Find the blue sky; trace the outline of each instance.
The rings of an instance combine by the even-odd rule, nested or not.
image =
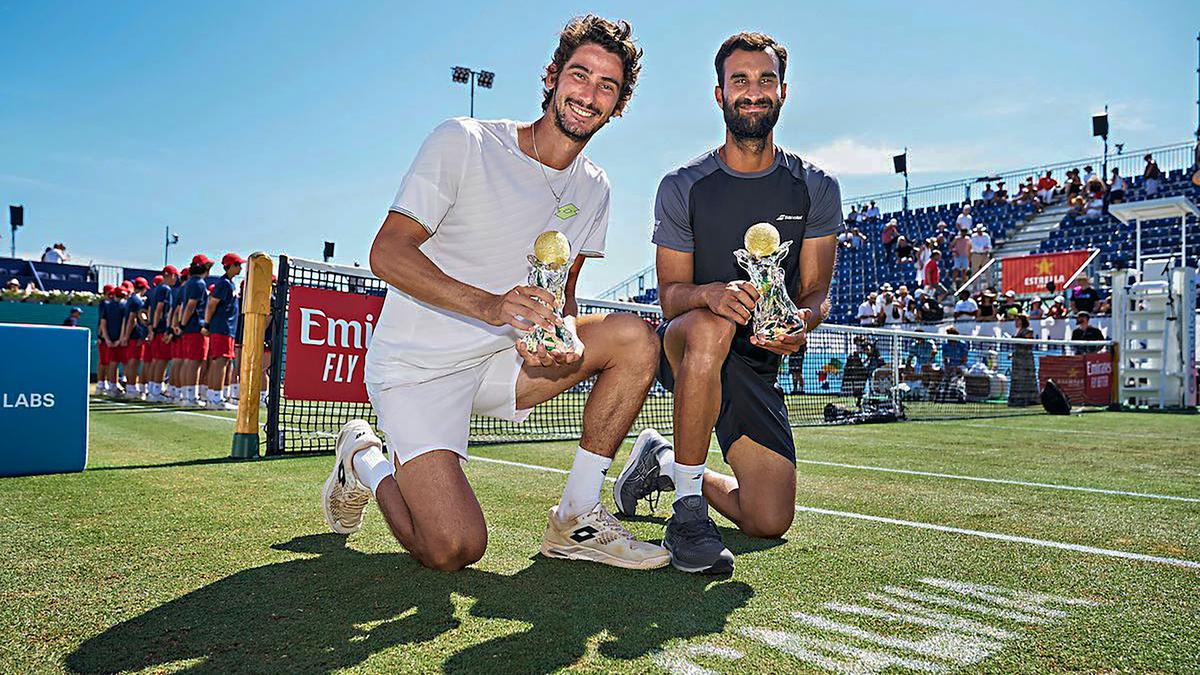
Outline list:
[[[371,240],[418,145],[439,120],[468,112],[467,90],[449,81],[450,65],[495,70],[497,86],[476,96],[477,117],[531,119],[539,113],[541,70],[552,53],[558,30],[571,16],[589,11],[630,20],[646,53],[641,79],[628,112],[596,136],[586,152],[608,171],[613,190],[608,259],[585,267],[580,293],[595,293],[653,260],[648,238],[653,197],[660,175],[722,141],[723,125],[712,99],[713,53],[726,35],[745,28],[769,32],[790,49],[789,94],[776,140],[839,175],[846,197],[903,185],[890,171],[890,154],[908,145],[913,184],[1095,154],[1100,145],[1090,137],[1089,116],[1109,104],[1113,139],[1134,148],[1186,140],[1196,128],[1196,33],[1200,26],[1200,2],[1095,3],[885,3],[728,2],[578,3],[216,2],[0,2],[0,201],[26,204],[28,225],[18,233],[18,250],[36,254],[53,241],[64,241],[77,260],[160,266],[166,224],[183,237],[171,258],[177,264],[193,253],[264,250],[317,258],[325,239],[337,242],[337,262],[365,261]],[[9,249],[7,226],[0,244]]]

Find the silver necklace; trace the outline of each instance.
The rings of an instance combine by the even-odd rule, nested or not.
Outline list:
[[[566,192],[573,178],[578,163],[573,159],[571,170],[561,193],[555,191],[545,169],[545,165],[540,158],[536,143],[536,121],[531,127],[532,144],[538,164],[548,187],[556,201],[556,215],[560,212],[562,199]]]

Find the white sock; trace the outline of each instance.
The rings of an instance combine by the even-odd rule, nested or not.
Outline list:
[[[220,392],[210,390],[208,393],[207,399],[210,403],[214,404],[218,404],[222,403],[222,397]]]
[[[149,390],[150,394],[156,396],[161,393],[161,387],[160,383],[156,382],[149,382]]]
[[[560,503],[558,513],[560,519],[569,519],[588,513],[599,503],[601,490],[604,482],[606,472],[612,463],[612,458],[607,458],[588,451],[580,446],[577,449],[571,470]]]
[[[379,447],[372,446],[365,450],[361,451],[354,455],[352,462],[357,478],[367,486],[374,496],[378,486],[385,478],[394,474],[394,465],[384,455]]]
[[[702,494],[702,479],[705,469],[704,463],[693,466],[675,462],[674,477],[676,494],[675,501],[694,495],[698,496]]]
[[[233,383],[230,387],[231,398],[235,398],[235,399],[240,397],[240,388],[239,383]]]
[[[659,456],[660,471],[658,475],[670,477],[674,481],[675,461],[675,455],[673,446],[661,452]]]

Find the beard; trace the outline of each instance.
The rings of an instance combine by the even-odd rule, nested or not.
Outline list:
[[[562,133],[575,142],[585,143],[608,122],[608,118],[602,117],[602,112],[593,106],[583,104],[578,101],[568,98],[558,101],[557,88],[552,97],[554,113],[553,117],[555,125]],[[564,109],[569,101],[577,106],[595,113],[598,121],[594,127],[589,129],[581,125],[574,125],[566,120]]]
[[[753,101],[747,98],[742,98],[722,106],[724,118],[727,128],[734,137],[741,140],[764,141],[772,131],[779,118],[782,103],[766,98]],[[757,105],[766,103],[769,107],[765,113],[745,115],[740,112],[741,108],[752,104]]]

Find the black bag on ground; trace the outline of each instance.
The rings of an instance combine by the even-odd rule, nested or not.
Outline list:
[[[1068,415],[1071,411],[1071,402],[1067,396],[1053,380],[1047,380],[1046,384],[1041,393],[1041,401],[1044,408],[1048,414],[1057,415]]]

